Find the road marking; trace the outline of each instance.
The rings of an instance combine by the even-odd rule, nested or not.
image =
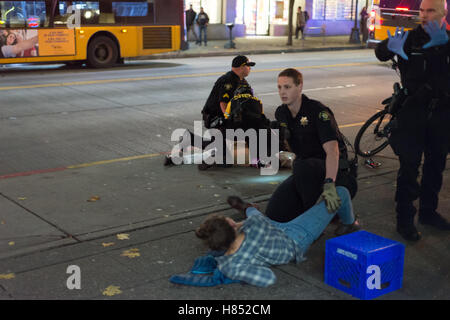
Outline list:
[[[8,86],[0,87],[0,91],[14,90],[25,89],[42,88],[57,87],[74,86],[85,85],[102,84],[126,82],[146,81],[157,80],[203,77],[212,76],[216,76],[224,74],[224,72],[214,72],[212,73],[203,73],[193,74],[177,75],[157,76],[145,77],[131,78],[109,79],[100,80],[82,81],[55,83],[41,84],[17,86]],[[304,69],[333,68],[339,67],[362,66],[366,65],[379,64],[374,62],[363,62],[361,63],[351,63],[341,64],[325,65],[311,66],[295,67],[295,69],[303,70]],[[284,70],[286,68],[276,68],[272,69],[252,70],[253,73],[271,72]]]
[[[303,92],[309,92],[325,90],[340,89],[344,89],[353,87],[357,86],[354,84],[350,84],[348,85],[343,85],[332,87],[327,87],[317,88],[305,89],[301,91]],[[263,96],[276,95],[280,94],[277,92],[271,92],[267,93],[260,94],[257,96]]]
[[[150,154],[135,156],[120,158],[113,159],[94,162],[67,166],[66,169],[75,169],[84,168],[97,165],[101,165],[106,164],[118,162],[128,161],[147,158],[151,158],[154,157],[159,156],[166,153],[153,153],[155,154]]]
[[[91,167],[93,166],[109,164],[119,162],[129,161],[141,159],[152,158],[159,156],[170,154],[172,152],[164,152],[149,154],[119,158],[107,160],[93,162],[74,165],[69,165],[69,166],[50,169],[37,170],[31,171],[8,174],[0,176],[0,180],[19,177],[35,175],[45,173],[49,173],[68,170],[69,169],[77,169]],[[363,125],[366,122],[359,122],[357,123],[348,124],[344,125],[340,125],[339,128],[345,128],[359,126]]]

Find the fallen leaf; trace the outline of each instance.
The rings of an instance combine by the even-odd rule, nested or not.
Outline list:
[[[18,200],[25,200],[28,198],[24,197],[19,197]]]
[[[109,296],[113,296],[122,293],[119,286],[116,286],[110,285],[103,291],[103,295]]]
[[[124,234],[117,234],[117,239],[120,240],[129,240],[129,234],[122,233]]]
[[[138,257],[140,256],[139,249],[135,248],[127,250],[126,250],[120,255],[125,257],[132,258]]]
[[[15,274],[14,273],[10,273],[8,274],[0,274],[0,279],[11,279],[15,278]]]
[[[115,245],[114,244],[114,242],[110,242],[108,243],[102,243],[103,247],[107,247]]]
[[[86,201],[91,202],[95,202],[101,199],[100,198],[99,196],[92,196],[91,198]]]
[[[15,242],[13,241],[11,241],[7,244],[10,246],[16,245],[15,244]]]
[[[5,224],[5,221],[1,220],[3,221],[0,221],[0,224],[3,225]]]

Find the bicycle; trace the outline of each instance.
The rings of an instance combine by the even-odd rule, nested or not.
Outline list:
[[[384,100],[381,104],[385,105],[384,109],[376,113],[366,121],[357,133],[354,144],[356,153],[361,156],[367,158],[372,156],[378,153],[384,149],[389,145],[389,139],[392,129],[396,127],[396,115],[405,97],[405,90],[399,83],[395,83],[393,87],[394,89],[392,96]],[[392,68],[394,69],[397,67],[395,62]]]

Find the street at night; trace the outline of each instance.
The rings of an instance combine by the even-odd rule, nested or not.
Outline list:
[[[228,195],[236,195],[265,207],[272,192],[290,173],[284,168],[275,176],[261,176],[258,169],[248,167],[220,168],[198,171],[196,164],[164,168],[163,159],[176,143],[169,139],[176,128],[192,129],[195,121],[201,120],[200,112],[215,79],[228,70],[232,57],[218,57],[133,61],[113,69],[95,70],[57,65],[37,66],[11,66],[3,68],[1,84],[2,103],[1,116],[1,175],[0,184],[2,209],[1,262],[0,296],[4,299],[101,299],[107,297],[107,288],[119,286],[114,298],[123,299],[269,299],[349,299],[347,295],[323,283],[323,256],[325,241],[333,235],[329,229],[308,254],[308,260],[302,264],[276,267],[277,283],[264,290],[238,284],[209,288],[178,287],[167,280],[171,275],[188,271],[194,259],[205,253],[205,248],[192,232],[208,214],[217,212],[243,219],[225,203]],[[393,82],[398,81],[398,75],[386,64],[377,62],[371,50],[338,51],[258,55],[249,56],[256,64],[248,78],[257,96],[262,100],[266,116],[273,120],[275,108],[280,104],[276,82],[277,74],[286,67],[295,67],[304,74],[304,95],[322,102],[333,110],[342,132],[353,142],[357,131],[370,116],[382,108],[380,102],[391,94]],[[442,258],[448,250],[448,234],[423,227],[426,234],[420,245],[406,245],[404,288],[379,299],[448,299],[448,260]],[[397,241],[403,241],[395,231],[394,206],[395,179],[398,163],[389,146],[373,158],[382,165],[374,170],[365,167],[360,157],[359,192],[354,201],[355,212],[359,215],[364,229]],[[66,268],[71,265],[79,265],[82,277],[80,290],[68,290]],[[440,205],[444,214],[448,212],[449,200],[448,170],[445,176]]]

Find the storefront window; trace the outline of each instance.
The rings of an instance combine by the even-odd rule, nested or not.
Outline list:
[[[246,34],[251,35],[267,35],[269,32],[269,19],[274,22],[274,12],[271,7],[276,1],[270,0],[236,0],[236,15],[235,24],[245,24],[246,28]]]
[[[325,0],[314,0],[313,3],[313,14],[312,19],[317,20],[324,20],[325,16]]]
[[[236,3],[236,14],[235,23],[238,24],[244,24],[244,14],[243,16],[244,10],[244,0],[237,0]]]
[[[344,0],[338,0],[337,9],[337,14],[336,19],[339,20],[351,20],[352,18],[352,9],[351,2]]]
[[[352,7],[355,11],[352,0],[313,0],[313,19],[320,20],[350,20],[353,18],[352,11]]]
[[[271,22],[274,24],[286,24],[288,23],[288,19],[289,1],[287,0],[271,0],[271,6],[270,10],[271,14],[270,16],[271,18]]]

